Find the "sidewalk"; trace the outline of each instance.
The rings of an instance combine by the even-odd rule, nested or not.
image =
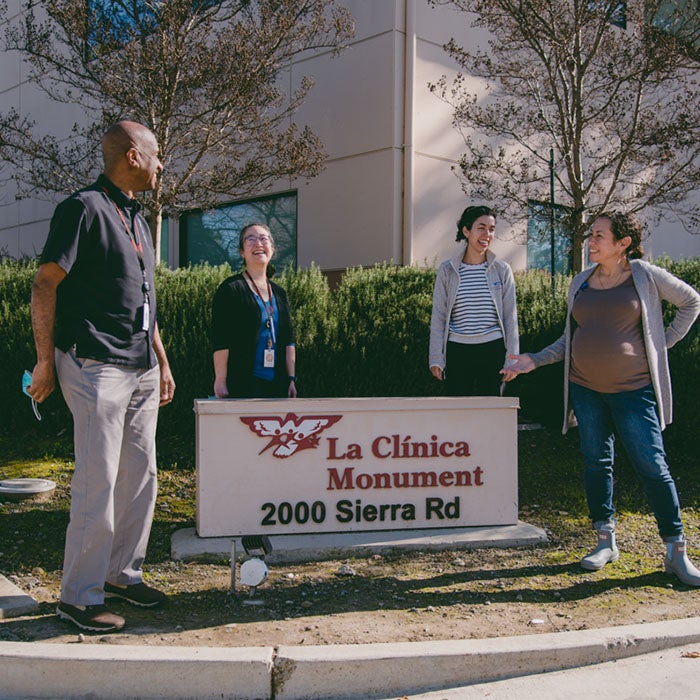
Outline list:
[[[504,700],[587,700],[592,697],[602,700],[657,700],[663,698],[691,699],[699,697],[700,658],[694,655],[700,653],[700,645],[695,644],[585,667],[467,686],[410,696],[410,700]],[[397,696],[392,695],[382,700],[395,700]]]
[[[605,697],[625,698],[694,697],[700,659],[679,657],[679,648],[700,650],[700,617],[612,628],[491,639],[393,644],[232,648],[199,648],[0,642],[0,698],[70,698],[98,696],[104,700],[120,698],[215,698],[295,700],[390,699],[404,696],[434,700],[477,697],[510,698]],[[645,675],[633,682],[632,674],[640,671]]]

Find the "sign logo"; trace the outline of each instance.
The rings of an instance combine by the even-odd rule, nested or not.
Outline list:
[[[305,416],[299,417],[293,413],[288,413],[285,417],[275,416],[240,417],[240,420],[259,436],[272,438],[259,454],[274,447],[272,454],[278,458],[286,458],[298,451],[318,447],[320,435],[324,430],[338,422],[343,417],[339,415],[313,416]]]

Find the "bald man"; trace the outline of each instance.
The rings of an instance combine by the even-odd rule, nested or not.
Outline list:
[[[155,436],[158,408],[172,400],[175,386],[157,325],[154,280],[155,257],[151,236],[134,193],[152,190],[162,169],[155,135],[141,124],[124,120],[111,127],[102,138],[104,170],[96,182],[57,205],[32,289],[31,311],[37,357],[29,393],[40,403],[54,391],[56,376],[74,419],[75,468],[71,483],[70,521],[67,529],[60,603],[56,614],[85,630],[108,632],[122,629],[126,620],[105,607],[105,598],[121,598],[141,607],[154,607],[165,602],[165,595],[142,582],[142,567],[151,527],[157,487],[155,451]]]

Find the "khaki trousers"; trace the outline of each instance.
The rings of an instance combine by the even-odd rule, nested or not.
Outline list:
[[[136,370],[76,357],[72,350],[66,353],[56,349],[56,369],[62,392],[74,420],[75,469],[71,482],[70,520],[66,535],[61,601],[73,605],[101,604],[104,600],[104,583],[133,584],[142,581],[142,567],[150,532],[157,491],[155,440],[160,390],[159,367],[148,370]]]

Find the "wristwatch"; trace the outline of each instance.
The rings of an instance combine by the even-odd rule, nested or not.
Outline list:
[[[289,382],[296,382],[297,378],[297,377],[293,375],[289,375],[288,378]]]

